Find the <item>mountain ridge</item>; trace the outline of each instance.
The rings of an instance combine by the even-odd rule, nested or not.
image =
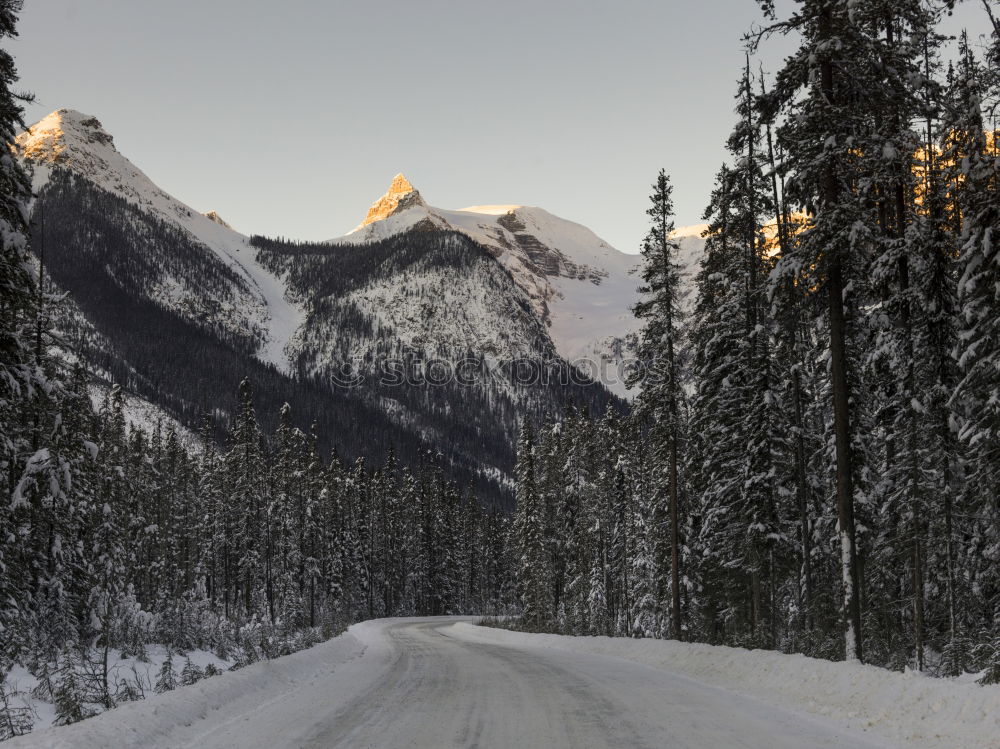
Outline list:
[[[258,354],[261,360],[287,370],[288,360],[285,349],[301,322],[303,311],[286,298],[282,281],[257,263],[247,237],[235,231],[223,221],[199,212],[165,192],[115,148],[113,136],[106,131],[96,117],[68,109],[61,109],[53,112],[18,135],[15,142],[21,158],[34,167],[33,188],[36,194],[45,187],[54,167],[67,168],[101,188],[122,198],[161,220],[177,226],[210,251],[242,279],[246,288],[233,298],[233,312],[242,311],[260,331],[261,346]],[[184,288],[170,290],[179,294],[178,306],[183,304]]]
[[[463,233],[488,249],[499,260],[530,299],[534,309],[546,325],[560,356],[593,374],[619,396],[628,396],[624,383],[629,358],[639,326],[631,311],[638,299],[640,280],[635,273],[642,257],[620,252],[584,225],[555,215],[542,208],[520,204],[476,205],[456,211],[430,206],[408,178],[398,173],[385,194],[373,203],[362,223],[347,235],[330,240],[330,244],[364,244],[415,231],[451,230]],[[692,277],[702,250],[704,225],[679,228],[674,234],[681,246],[680,259],[686,276]]]
[[[200,213],[161,189],[121,153],[96,117],[59,109],[17,137],[18,156],[34,171],[33,246],[45,256],[46,273],[72,304],[67,326],[78,334],[80,354],[100,380],[119,383],[190,428],[197,428],[209,412],[220,436],[227,431],[240,378],[250,376],[265,420],[273,420],[286,400],[304,431],[314,420],[341,456],[381,463],[394,444],[400,459],[413,463],[427,449],[441,453],[451,475],[462,484],[476,486],[479,495],[509,506],[514,444],[520,421],[577,404],[596,413],[618,405],[602,384],[564,375],[569,369],[556,352],[548,327],[495,251],[465,233],[439,225],[393,235],[379,243],[310,244],[250,237],[235,231],[215,212]],[[419,209],[422,201],[403,177],[381,211],[392,218]],[[475,377],[469,382],[431,383],[431,369],[439,364],[471,366]],[[528,361],[557,377],[519,382],[515,364]],[[397,362],[407,376],[401,381],[382,378],[385,363]],[[342,372],[361,374],[362,384],[342,382]],[[385,227],[376,210],[369,226]]]

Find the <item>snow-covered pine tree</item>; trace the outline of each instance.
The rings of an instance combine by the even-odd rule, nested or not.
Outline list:
[[[964,597],[963,620],[956,624],[959,630],[977,627],[995,630],[997,605],[1000,600],[1000,576],[997,572],[1000,545],[997,530],[1000,514],[995,498],[995,488],[1000,480],[1000,408],[996,372],[1000,362],[1000,315],[998,305],[1000,212],[996,198],[1000,180],[1000,163],[997,158],[997,130],[987,130],[987,106],[1000,95],[997,77],[989,74],[975,57],[964,35],[959,45],[960,59],[950,86],[951,96],[943,125],[946,142],[942,159],[948,168],[951,211],[959,232],[960,257],[958,291],[960,314],[957,350],[960,378],[952,398],[959,434],[968,455],[966,486],[969,522],[963,529],[964,576],[974,594]],[[989,650],[981,646],[978,654]]]
[[[644,323],[636,353],[641,366],[630,378],[629,386],[641,385],[641,389],[635,401],[634,414],[648,426],[649,451],[653,516],[647,519],[646,538],[654,567],[662,571],[669,570],[669,589],[662,594],[655,592],[657,607],[666,609],[663,624],[675,640],[683,637],[680,579],[680,560],[681,556],[679,472],[683,389],[680,382],[681,316],[680,298],[681,288],[677,259],[678,246],[674,238],[672,186],[665,170],[661,169],[654,184],[647,214],[652,222],[642,248],[643,255],[641,300],[632,311]]]
[[[601,572],[600,588],[604,598],[604,612],[600,632],[595,626],[595,634],[615,636],[620,616],[623,595],[623,585],[622,566],[625,535],[620,524],[623,509],[618,504],[624,501],[622,494],[624,485],[619,464],[617,444],[621,439],[621,418],[611,409],[602,419],[594,421],[591,431],[591,450],[594,457],[594,476],[596,497],[594,559]]]
[[[14,60],[7,50],[0,50],[0,451],[0,459],[5,470],[0,471],[5,496],[10,496],[14,487],[6,483],[13,474],[9,468],[17,465],[22,447],[16,442],[20,403],[29,397],[36,382],[33,369],[30,329],[37,296],[29,264],[27,211],[31,193],[30,180],[12,154],[16,133],[24,127],[21,104],[28,98],[12,90],[18,79]],[[16,37],[17,18],[22,6],[22,0],[0,0],[0,40]],[[0,595],[4,602],[18,599],[5,595]],[[0,608],[0,627],[3,627],[4,610]],[[0,579],[11,580],[9,574],[0,574]],[[0,513],[9,511],[4,501]],[[0,545],[0,566],[4,563]]]
[[[185,658],[185,664],[181,672],[179,680],[179,684],[183,686],[189,686],[205,678],[205,674],[204,670],[192,661],[190,657]]]
[[[799,566],[793,587],[798,627],[793,627],[793,638],[800,640],[813,628],[816,607],[813,566],[814,533],[813,512],[814,498],[825,476],[815,469],[823,438],[821,430],[811,428],[813,421],[808,418],[809,411],[816,408],[818,400],[809,385],[816,382],[815,335],[810,323],[810,299],[796,284],[794,277],[777,275],[772,268],[768,294],[774,329],[772,353],[781,381],[778,387],[784,394],[783,405],[787,418],[796,511],[795,525]],[[760,94],[756,106],[766,138],[767,169],[774,212],[773,238],[769,242],[776,262],[791,253],[803,222],[800,217],[792,217],[786,198],[787,187],[785,179],[784,152],[774,138],[774,119],[778,113],[774,96],[768,92],[763,71],[760,76]]]
[[[535,453],[535,485],[540,499],[543,522],[543,542],[549,564],[552,611],[556,613],[560,610],[567,586],[566,523],[566,507],[565,490],[567,482],[564,472],[566,467],[563,423],[548,414],[538,432]]]
[[[858,400],[852,397],[852,383],[857,376],[856,313],[856,297],[864,280],[866,245],[870,236],[866,200],[857,194],[859,154],[867,144],[858,139],[870,130],[871,120],[862,105],[871,99],[873,79],[871,45],[857,19],[856,4],[847,0],[803,0],[790,19],[773,24],[771,29],[799,35],[802,44],[778,73],[772,100],[782,105],[785,116],[776,134],[786,155],[785,166],[789,171],[787,200],[812,214],[809,223],[779,262],[780,277],[793,278],[803,289],[821,288],[826,302],[823,351],[829,362],[829,387],[832,410],[832,450],[835,466],[836,534],[840,556],[840,581],[846,658],[861,661],[863,652],[861,594],[855,514],[857,474]],[[765,3],[766,9],[773,15],[773,4]]]
[[[961,580],[957,573],[956,522],[964,500],[962,447],[952,426],[953,416],[950,400],[959,378],[954,352],[957,345],[959,322],[954,238],[949,231],[947,211],[947,183],[945,165],[939,146],[942,127],[942,87],[932,85],[940,67],[939,53],[932,37],[926,46],[924,58],[924,76],[928,82],[924,89],[923,140],[917,167],[922,178],[917,190],[924,197],[919,201],[915,219],[920,246],[920,256],[926,258],[922,273],[918,277],[922,294],[920,309],[924,322],[922,353],[916,365],[925,390],[921,402],[926,412],[927,431],[923,436],[924,461],[929,467],[926,474],[930,480],[930,496],[940,497],[942,501],[929,503],[928,557],[929,585],[944,591],[944,597],[928,598],[929,620],[938,617],[942,657],[939,666],[942,673],[956,677],[965,670],[966,643],[958,625],[957,598]]]
[[[308,457],[305,435],[292,424],[290,404],[285,403],[279,413],[279,425],[273,441],[273,455],[269,477],[269,487],[264,536],[264,561],[265,591],[269,618],[273,625],[280,622],[283,626],[298,627],[303,609],[301,584],[304,578],[304,561],[303,551],[306,516],[307,492],[305,477]]]
[[[768,312],[768,276],[773,265],[763,223],[775,210],[762,166],[761,132],[756,112],[748,60],[737,94],[738,123],[727,144],[735,163],[722,167],[705,217],[708,221],[705,258],[698,275],[698,296],[691,333],[693,394],[688,458],[690,478],[697,484],[698,560],[703,569],[707,609],[701,625],[713,631],[721,624],[740,639],[755,643],[776,643],[779,614],[777,610],[779,577],[787,565],[788,547],[784,538],[782,498],[788,495],[783,468],[788,450],[784,435],[788,432],[777,388],[781,379],[772,355],[775,326]]]
[[[161,664],[154,687],[155,691],[159,694],[176,689],[178,685],[178,679],[176,671],[173,665],[173,653],[169,648]]]
[[[86,703],[86,696],[84,688],[77,670],[78,659],[75,653],[67,648],[60,656],[52,697],[55,711],[55,719],[52,725],[59,726],[70,725],[92,716],[93,712]]]
[[[594,634],[606,631],[608,619],[605,580],[604,524],[598,493],[599,462],[594,443],[597,436],[597,423],[584,411],[569,414],[564,426],[568,435],[564,474],[567,481],[564,494],[572,497],[573,516],[567,547],[570,556],[567,610],[569,630],[580,634]]]
[[[267,499],[265,495],[264,465],[261,436],[252,397],[252,388],[249,380],[245,379],[240,384],[239,407],[231,437],[229,450],[225,458],[227,485],[230,495],[230,506],[226,508],[230,520],[228,537],[232,546],[229,551],[231,574],[226,600],[248,617],[255,612],[255,596],[259,597],[264,579],[262,560]]]
[[[597,581],[592,580],[592,591],[598,589],[603,596],[601,621],[595,623],[594,630],[595,634],[615,636],[620,618],[624,596],[625,545],[626,531],[621,521],[628,504],[624,496],[624,481],[618,459],[616,445],[621,438],[620,417],[610,408],[602,420],[596,422],[592,431],[592,452],[595,461],[596,511],[594,566],[600,569],[601,580]],[[592,608],[592,618],[596,615],[598,609]],[[596,600],[598,596],[592,592],[592,598]]]
[[[553,614],[550,590],[551,580],[551,569],[544,538],[545,521],[542,502],[537,487],[535,435],[533,429],[527,421],[522,427],[518,443],[516,474],[517,509],[514,524],[514,532],[518,554],[518,577],[522,607],[522,619],[528,627],[543,628],[551,625]]]
[[[301,532],[301,554],[303,578],[301,582],[303,602],[303,617],[305,625],[311,628],[318,626],[318,608],[327,602],[323,599],[322,572],[323,547],[331,541],[324,523],[324,506],[323,465],[319,450],[319,438],[317,432],[317,424],[311,426],[307,440],[307,451],[304,481],[305,498]]]
[[[63,422],[65,399],[65,375],[48,352],[54,340],[47,308],[53,301],[40,282],[43,278],[41,267],[29,254],[28,202],[31,196],[30,182],[13,154],[16,131],[23,126],[21,105],[31,99],[12,90],[19,77],[10,52],[0,49],[0,495],[0,626],[0,671],[29,653],[43,663],[54,661],[64,641],[76,639],[77,629],[68,601],[79,596],[83,581],[75,574],[76,513],[79,507],[72,493],[75,465],[86,451],[82,434],[71,434]],[[21,0],[0,0],[0,40],[15,37]],[[52,529],[47,535],[33,531],[42,527]]]
[[[201,510],[199,519],[200,545],[200,556],[205,582],[206,593],[213,609],[217,609],[224,600],[228,600],[226,590],[228,581],[227,566],[229,562],[227,554],[228,534],[224,477],[221,467],[222,461],[214,435],[210,415],[204,414],[199,434],[203,447],[197,458],[197,493]]]
[[[84,558],[89,570],[90,590],[87,602],[92,626],[93,645],[99,654],[102,700],[106,707],[112,707],[112,691],[115,686],[110,669],[110,649],[119,644],[116,639],[122,628],[122,620],[128,615],[121,607],[126,602],[125,575],[124,523],[125,497],[130,488],[126,475],[126,439],[122,390],[115,384],[110,392],[101,416],[99,464],[100,468],[96,496],[91,508],[89,543]]]
[[[351,600],[347,577],[351,572],[353,542],[351,538],[350,510],[347,499],[347,495],[350,479],[338,455],[333,453],[326,468],[324,488],[322,498],[323,535],[327,539],[320,565],[325,580],[324,593],[330,618],[338,619],[347,617],[346,603]]]

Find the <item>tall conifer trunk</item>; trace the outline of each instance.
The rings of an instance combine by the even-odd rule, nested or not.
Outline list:
[[[845,634],[845,657],[849,660],[863,661],[861,627],[860,584],[858,572],[854,507],[853,464],[851,450],[851,416],[847,345],[847,325],[844,310],[844,282],[842,261],[837,248],[830,248],[827,260],[827,293],[828,297],[831,359],[830,365],[833,400],[836,461],[836,490],[841,556]],[[835,68],[829,52],[825,52],[820,62],[821,88],[828,107],[835,103]],[[840,198],[840,187],[834,165],[827,163],[823,184],[823,201],[825,209],[835,206]],[[831,2],[821,9],[818,45],[832,45],[834,36]]]

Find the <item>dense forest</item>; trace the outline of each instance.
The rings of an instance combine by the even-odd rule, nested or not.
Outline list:
[[[109,667],[109,653],[144,660],[148,643],[166,644],[169,651],[212,650],[239,667],[260,658],[283,655],[337,633],[356,620],[384,616],[501,610],[510,596],[505,568],[506,514],[483,507],[444,477],[437,454],[426,452],[412,470],[398,466],[393,457],[375,471],[361,461],[345,466],[334,453],[328,461],[320,454],[317,435],[293,428],[288,405],[281,410],[278,429],[266,439],[257,420],[249,382],[243,381],[233,432],[221,450],[206,431],[201,451],[191,452],[174,429],[158,427],[150,433],[126,425],[121,388],[114,387],[99,411],[92,408],[84,370],[77,368],[65,383],[55,371],[46,378],[50,390],[23,413],[30,426],[10,435],[44,440],[13,487],[0,517],[7,534],[3,548],[3,656],[5,664],[29,664],[40,681],[40,697],[55,704],[57,722],[70,722],[137,697],[150,686]],[[11,706],[0,717],[11,720],[2,737],[27,711]]]
[[[690,305],[682,304],[668,176],[660,172],[650,202],[651,229],[643,248],[645,288],[636,313],[644,322],[635,406],[624,424],[591,420],[579,414],[523,431],[519,448],[515,537],[525,626],[574,633],[661,637],[772,649],[949,675],[984,672],[983,682],[1000,682],[1000,422],[998,418],[1000,283],[995,235],[1000,217],[995,109],[1000,93],[1000,26],[993,17],[989,47],[977,52],[964,36],[950,44],[936,30],[947,4],[906,1],[851,3],[805,0],[784,20],[765,2],[766,27],[748,38],[751,54],[775,34],[793,35],[801,44],[775,76],[758,75],[750,55],[736,87],[735,125],[705,215],[707,244]]]

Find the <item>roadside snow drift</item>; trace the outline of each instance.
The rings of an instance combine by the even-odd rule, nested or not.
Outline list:
[[[767,704],[814,713],[907,746],[934,749],[1000,749],[1000,686],[986,686],[928,677],[913,672],[902,674],[871,666],[838,663],[796,655],[671,641],[531,634],[458,623],[453,628],[464,638],[484,643],[549,649],[621,658],[689,677],[698,681],[754,697]]]
[[[365,625],[355,625],[344,634],[313,647],[276,659],[258,662],[236,671],[230,671],[163,694],[153,694],[142,700],[129,703],[70,726],[51,728],[38,727],[30,733],[3,743],[4,749],[99,749],[134,747],[198,747],[209,739],[233,746],[253,746],[253,736],[245,736],[241,724],[260,710],[275,710],[293,725],[310,726],[309,715],[326,711],[331,701],[347,699],[350,694],[339,671],[340,667],[363,654],[366,650]]]

